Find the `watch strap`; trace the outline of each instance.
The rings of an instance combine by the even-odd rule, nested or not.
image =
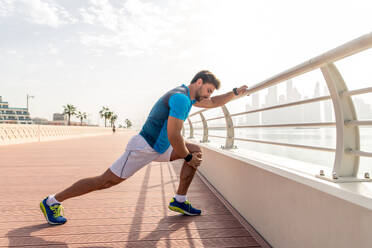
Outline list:
[[[235,95],[239,95],[238,90],[237,92],[237,88],[233,88],[233,92]]]
[[[192,156],[192,153],[190,153],[183,159],[187,162],[190,162],[192,158],[193,154]]]

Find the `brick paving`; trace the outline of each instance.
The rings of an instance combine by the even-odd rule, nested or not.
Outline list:
[[[125,247],[260,247],[252,236],[232,215],[200,179],[196,176],[189,190],[188,197],[195,206],[203,210],[203,215],[193,217],[183,216],[168,210],[167,206],[177,187],[181,163],[152,163],[136,173],[133,177],[114,187],[68,200],[63,203],[68,221],[64,226],[49,226],[39,208],[39,202],[49,194],[58,192],[81,178],[99,175],[105,171],[123,152],[128,140],[134,133],[128,133],[55,141],[4,146],[0,147],[0,247],[88,247],[92,248]]]

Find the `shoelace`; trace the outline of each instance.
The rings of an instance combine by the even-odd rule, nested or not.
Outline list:
[[[50,208],[53,212],[53,216],[56,218],[60,216],[61,216],[65,215],[64,214],[64,209],[62,205],[54,205],[56,206],[51,206]],[[63,215],[61,215],[61,210],[63,214]]]
[[[189,207],[188,211],[190,212],[191,211],[191,207],[192,207],[190,203],[189,203],[186,199],[185,204],[188,205],[188,209]]]

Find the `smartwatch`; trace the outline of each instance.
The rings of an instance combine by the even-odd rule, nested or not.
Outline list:
[[[239,95],[238,90],[237,92],[237,88],[233,88],[233,92],[235,95]]]
[[[193,156],[192,153],[190,153],[183,159],[187,162],[190,162],[191,161]]]

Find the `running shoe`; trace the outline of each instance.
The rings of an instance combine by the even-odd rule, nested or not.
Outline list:
[[[179,202],[174,198],[173,198],[170,203],[168,207],[170,210],[181,213],[185,215],[193,216],[195,215],[199,215],[201,214],[201,210],[192,207],[192,206],[187,200],[184,202]]]
[[[48,198],[47,196],[40,204],[40,208],[44,215],[48,223],[52,225],[59,225],[63,224],[68,220],[60,213],[63,212],[63,208],[61,204],[57,203],[56,203],[50,206],[49,205],[48,206],[46,202]]]

